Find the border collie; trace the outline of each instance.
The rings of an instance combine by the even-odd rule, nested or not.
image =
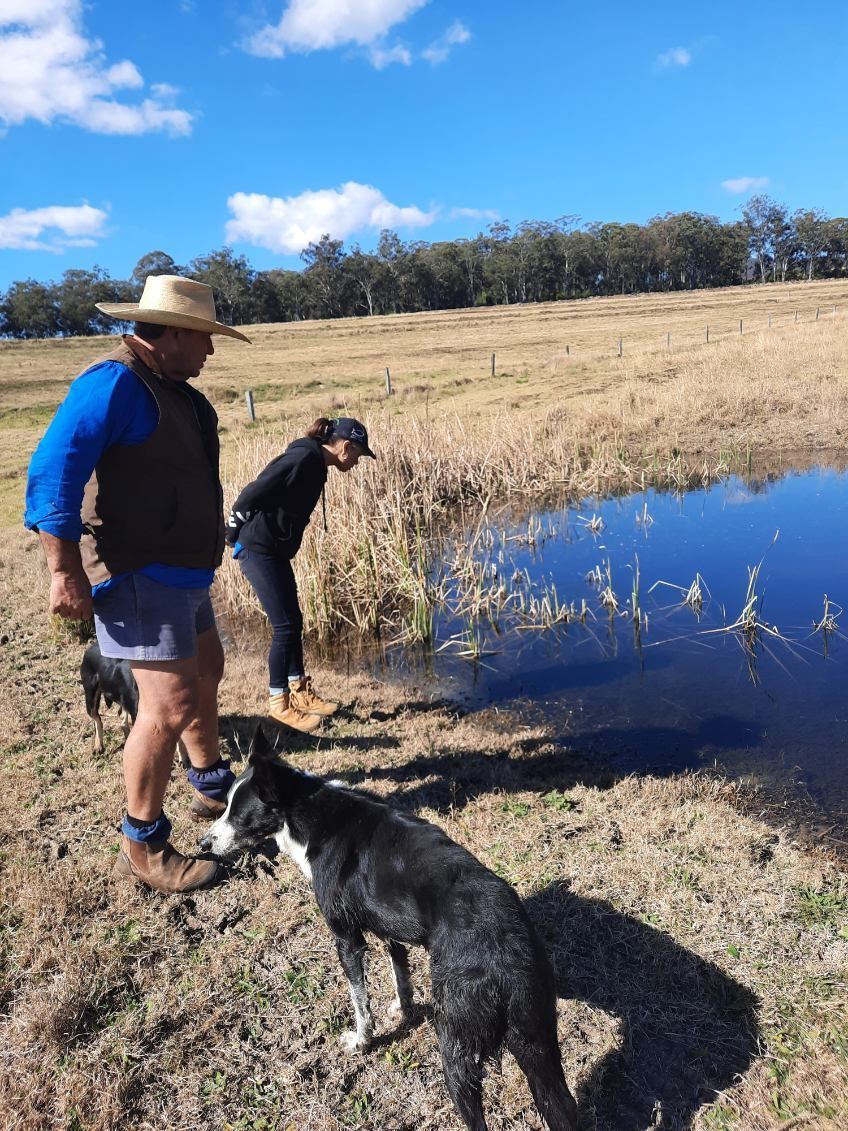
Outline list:
[[[201,849],[229,857],[272,838],[296,863],[312,885],[319,906],[335,939],[338,956],[349,985],[356,1027],[340,1039],[347,1051],[367,1049],[374,1030],[366,980],[366,930],[386,942],[397,994],[391,1012],[404,1020],[413,1010],[406,945],[423,946],[429,952],[434,1016],[446,1085],[457,1111],[470,1131],[487,1131],[482,1104],[482,1085],[487,1061],[496,1059],[505,1044],[528,1079],[535,1102],[551,1131],[576,1131],[576,1104],[565,1083],[557,1039],[555,983],[548,956],[515,891],[432,823],[394,809],[373,795],[309,775],[277,760],[260,727],[254,737],[247,768],[230,789],[226,810],[201,840]]]
[[[86,649],[80,667],[80,677],[84,692],[86,709],[95,726],[94,751],[102,754],[104,750],[103,726],[100,711],[101,698],[108,708],[117,703],[126,739],[138,712],[138,688],[128,660],[104,657],[95,641]]]
[[[129,660],[104,657],[97,642],[93,642],[86,648],[80,667],[80,677],[84,693],[86,710],[95,727],[94,752],[102,754],[105,748],[102,718],[100,714],[101,699],[109,709],[114,702],[118,707],[119,717],[122,723],[125,742],[138,713],[139,691]],[[184,767],[188,767],[191,761],[181,738],[177,743],[177,751]]]

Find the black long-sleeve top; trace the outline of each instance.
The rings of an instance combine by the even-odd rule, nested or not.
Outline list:
[[[228,542],[237,541],[246,548],[277,556],[294,557],[300,546],[304,532],[326,482],[327,468],[320,442],[304,438],[293,441],[282,454],[268,464],[258,477],[244,488],[234,503],[228,526]]]

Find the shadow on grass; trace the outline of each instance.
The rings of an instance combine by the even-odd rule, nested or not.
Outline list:
[[[257,728],[261,725],[268,739],[284,759],[306,752],[319,750],[328,739],[343,743],[346,748],[362,752],[380,749],[396,749],[400,744],[399,739],[389,735],[344,736],[340,738],[334,734],[331,726],[308,735],[276,722],[266,716],[253,715],[229,714],[222,715],[219,721],[219,734],[226,742],[233,761],[245,761]]]
[[[703,765],[701,753],[706,747],[734,749],[743,735],[749,746],[761,741],[746,724],[731,717],[717,716],[703,721],[696,731],[684,732],[673,728],[657,727],[618,731],[609,729],[555,738],[519,740],[522,756],[487,755],[476,752],[466,754],[419,756],[400,766],[374,767],[367,772],[371,780],[389,780],[399,785],[391,800],[408,809],[430,808],[440,812],[461,808],[476,797],[493,791],[506,792],[566,790],[579,783],[604,790],[635,771],[636,766],[627,759],[631,752],[649,749],[665,752],[659,758],[642,761],[638,771],[647,774],[668,774]],[[610,754],[594,755],[593,750],[601,743],[605,749],[624,751],[624,759],[610,758]],[[366,774],[340,772],[353,786],[363,781]],[[553,745],[558,749],[533,752]]]
[[[755,1056],[758,1030],[755,995],[713,964],[677,944],[669,935],[617,910],[605,901],[577,897],[564,884],[554,883],[524,901],[529,914],[543,938],[556,970],[558,996],[568,1000],[579,999],[616,1017],[620,1024],[618,1047],[592,1066],[576,1094],[581,1113],[580,1127],[593,1131],[644,1131],[651,1127],[686,1131],[700,1107],[715,1100],[716,1093],[733,1085]]]

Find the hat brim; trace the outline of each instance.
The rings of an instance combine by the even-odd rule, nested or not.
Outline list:
[[[96,308],[107,316],[123,321],[144,322],[156,325],[161,325],[232,337],[250,344],[250,339],[240,331],[221,323],[186,314],[182,314],[169,311],[146,308],[137,303],[126,303],[114,304],[96,303]]]

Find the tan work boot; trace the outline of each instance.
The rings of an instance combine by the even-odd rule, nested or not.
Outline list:
[[[193,797],[189,812],[190,818],[195,821],[209,821],[214,820],[221,816],[226,810],[226,802],[212,799],[193,788]]]
[[[113,873],[116,877],[145,885],[158,891],[166,893],[188,892],[212,886],[221,876],[222,870],[217,862],[185,857],[173,848],[168,841],[149,843],[136,842],[123,835],[121,848]]]
[[[339,704],[323,700],[315,694],[310,677],[305,676],[295,685],[290,685],[291,705],[301,712],[317,714],[324,717],[330,716],[337,711]]]
[[[285,691],[269,697],[269,716],[276,721],[304,733],[311,733],[319,727],[321,720],[319,715],[312,713],[304,713],[292,705],[289,692]]]

